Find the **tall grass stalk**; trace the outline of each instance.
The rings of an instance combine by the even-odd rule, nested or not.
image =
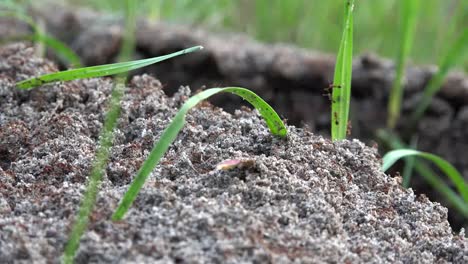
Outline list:
[[[338,140],[346,138],[348,123],[351,89],[352,67],[353,34],[353,20],[354,0],[346,0],[345,7],[344,24],[342,37],[336,61],[333,84],[332,91],[331,132],[332,140]]]
[[[400,115],[404,84],[403,86],[405,67],[413,42],[417,19],[417,15],[419,10],[420,0],[406,0],[404,1],[400,1],[401,19],[400,34],[401,32],[399,51],[396,62],[396,76],[390,93],[388,105],[388,116],[387,125],[391,130],[395,127]]]
[[[122,219],[132,204],[147,179],[175,139],[185,123],[186,116],[190,110],[202,101],[220,92],[227,92],[235,94],[246,100],[254,106],[259,112],[266,122],[272,134],[281,137],[286,138],[287,130],[280,118],[273,108],[269,105],[261,98],[254,93],[244,88],[236,87],[229,87],[227,88],[212,88],[195,95],[186,101],[167,128],[163,132],[159,140],[155,144],[148,157],[143,164],[113,215],[112,219],[116,221]]]
[[[425,89],[421,100],[418,104],[416,110],[412,114],[411,119],[413,124],[417,122],[422,116],[428,107],[433,97],[441,88],[444,80],[448,73],[449,69],[465,58],[468,48],[468,28],[465,28],[461,33],[459,37],[452,45],[447,52],[443,57],[439,65],[439,69],[437,73],[432,77],[429,83]]]

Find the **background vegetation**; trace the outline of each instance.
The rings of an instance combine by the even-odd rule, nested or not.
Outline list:
[[[343,17],[343,1],[337,0],[326,1],[322,0],[175,0],[139,0],[137,6],[139,17],[145,17],[156,21],[161,20],[184,24],[201,25],[212,30],[240,32],[244,32],[264,42],[281,42],[292,43],[302,47],[314,49],[336,54],[337,43],[340,43]],[[412,62],[420,64],[437,64],[449,43],[453,43],[457,37],[468,24],[468,1],[462,0],[424,0],[421,5],[414,34],[414,44],[409,57]],[[370,51],[393,59],[397,54],[397,47],[400,41],[400,33],[399,0],[359,0],[356,4],[354,26],[354,54],[359,54]],[[98,10],[105,10],[123,14],[125,1],[105,0],[56,0],[64,3],[87,7]],[[468,60],[461,60],[458,66],[468,70]]]

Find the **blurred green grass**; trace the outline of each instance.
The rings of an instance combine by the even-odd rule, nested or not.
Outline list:
[[[244,32],[263,42],[281,42],[292,43],[302,47],[332,53],[336,53],[336,43],[339,43],[342,29],[341,25],[343,18],[343,1],[337,0],[332,1],[314,0],[196,0],[141,0],[137,3],[139,16],[149,18],[155,21],[160,20],[196,25],[200,25],[212,30],[226,30],[236,32]],[[462,30],[468,26],[468,1],[462,0],[425,0],[421,6],[414,37],[414,47],[410,55],[411,62],[419,64],[436,64],[447,43],[453,43]],[[354,46],[355,54],[360,54],[371,51],[383,56],[391,58],[395,57],[399,43],[399,26],[398,5],[402,0],[360,0],[355,11],[355,37]],[[123,1],[107,0],[94,1],[90,0],[61,0],[69,4],[89,7],[96,10],[102,10],[123,13]],[[462,60],[459,65],[468,70],[468,62]]]

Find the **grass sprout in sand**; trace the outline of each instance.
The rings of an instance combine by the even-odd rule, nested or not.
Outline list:
[[[96,155],[96,160],[91,173],[89,184],[85,192],[76,222],[74,226],[69,240],[66,246],[63,259],[64,263],[71,263],[75,255],[79,245],[79,240],[87,225],[89,214],[94,206],[103,170],[106,166],[110,147],[112,146],[113,136],[113,132],[117,120],[120,114],[120,101],[123,93],[125,82],[125,76],[120,76],[116,81],[110,104],[110,110],[107,115],[100,141],[100,147]],[[98,77],[117,74],[121,74],[168,59],[181,55],[202,49],[201,45],[183,50],[171,54],[148,59],[88,67],[58,72],[45,75],[19,82],[16,86],[22,89],[30,89],[46,83],[60,81],[68,81],[77,79]]]
[[[265,120],[272,134],[284,138],[288,134],[285,126],[278,115],[271,106],[267,104],[264,100],[251,91],[244,88],[236,87],[228,87],[226,88],[214,88],[206,90],[192,97],[186,101],[171,123],[163,132],[160,139],[155,144],[148,157],[143,164],[118,207],[112,217],[113,220],[121,220],[132,204],[146,180],[175,139],[184,125],[186,116],[190,109],[196,106],[197,104],[213,95],[222,92],[229,92],[237,95],[246,100],[256,108]]]

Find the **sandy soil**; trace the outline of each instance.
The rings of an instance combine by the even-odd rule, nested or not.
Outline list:
[[[468,243],[463,233],[454,235],[447,220],[447,209],[399,186],[398,178],[392,178],[379,171],[381,163],[376,150],[356,140],[333,142],[304,130],[290,126],[288,140],[273,138],[256,111],[238,110],[231,114],[206,104],[192,111],[187,118],[188,123],[145,186],[125,219],[117,223],[110,222],[110,216],[151,147],[182,103],[190,94],[190,89],[184,86],[172,97],[167,97],[159,81],[147,75],[133,77],[127,88],[112,154],[88,231],[83,238],[77,258],[77,263],[293,263],[335,262],[340,263],[384,262],[399,263],[466,263],[468,259]],[[13,82],[55,70],[53,63],[33,56],[33,50],[21,44],[0,48],[0,263],[58,262],[88,176],[112,83],[111,79],[91,79],[48,85],[29,91],[16,90]],[[218,163],[233,157],[253,161],[252,166],[224,171],[215,169]]]
[[[333,56],[282,44],[262,44],[240,34],[216,33],[183,25],[174,25],[163,23],[150,23],[142,19],[137,28],[135,58],[152,57],[195,45],[203,45],[207,48],[202,52],[162,63],[133,73],[137,74],[148,73],[158,78],[165,88],[166,94],[173,94],[180,86],[189,84],[194,91],[203,86],[210,87],[237,85],[252,89],[266,100],[285,118],[292,124],[299,126],[307,125],[315,133],[325,136],[329,135],[330,105],[324,90],[332,80],[334,61]],[[462,72],[451,72],[423,118],[417,127],[418,149],[437,154],[447,159],[468,178],[468,161],[465,154],[468,144],[468,76]],[[111,15],[57,5],[42,5],[31,11],[33,16],[45,23],[48,32],[66,43],[76,51],[86,66],[113,62],[120,49],[123,34],[122,19]],[[375,140],[376,129],[385,127],[387,112],[388,94],[394,80],[394,62],[371,54],[356,54],[354,59],[351,107],[352,138],[357,138],[369,144]],[[414,110],[423,89],[436,70],[435,66],[407,65],[403,114],[397,132],[409,142],[410,136],[402,132],[409,123],[406,116]],[[28,34],[31,30],[23,23],[0,18],[0,41],[16,35]],[[412,178],[411,185],[417,193],[423,193],[447,206],[451,205],[418,175]],[[242,105],[242,100],[233,96],[219,96],[209,100],[231,113]],[[465,218],[453,208],[449,211],[449,221],[458,230],[463,226],[468,227]],[[49,51],[48,56],[58,62],[63,61],[55,54]]]

